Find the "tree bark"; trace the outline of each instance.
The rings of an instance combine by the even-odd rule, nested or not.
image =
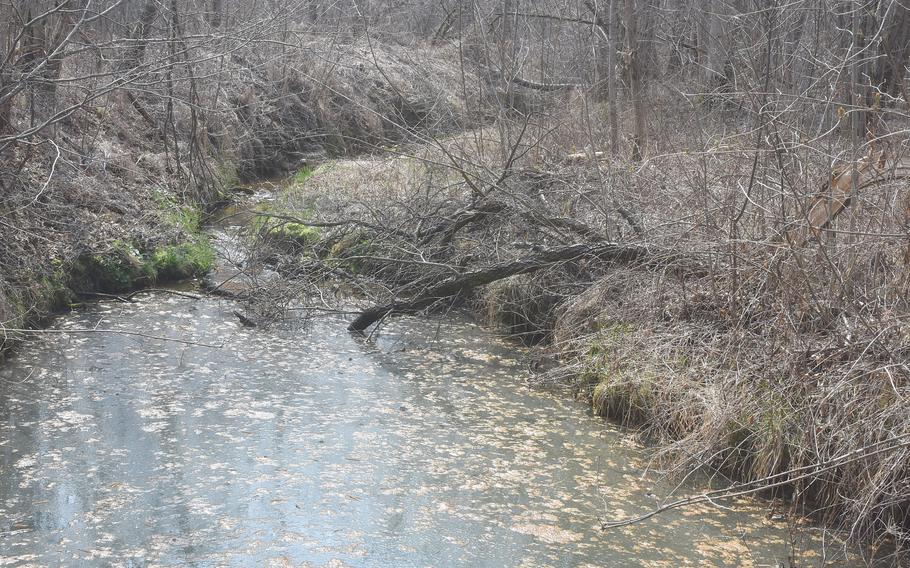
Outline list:
[[[603,93],[604,87],[608,106],[611,151],[614,155],[618,153],[619,145],[619,137],[616,77],[616,40],[618,36],[617,13],[617,0],[608,0],[608,18],[607,22],[592,1],[586,1],[586,6],[592,14],[598,30],[597,51],[598,91]]]
[[[609,25],[608,30],[603,30],[608,33],[608,72],[607,81],[609,121],[609,125],[611,146],[611,150],[614,155],[618,154],[619,150],[619,137],[618,114],[616,75],[616,45],[618,34],[617,0],[609,0]]]
[[[208,13],[210,25],[216,29],[221,27],[223,18],[223,4],[222,0],[212,0],[210,13]]]
[[[158,7],[156,2],[152,0],[144,4],[138,23],[131,33],[131,44],[118,68],[124,83],[129,83],[127,76],[133,73],[142,61],[147,45],[148,38],[151,33],[153,24],[158,14]],[[125,98],[137,111],[144,120],[155,130],[160,130],[158,123],[147,111],[137,97],[130,90],[125,90]]]

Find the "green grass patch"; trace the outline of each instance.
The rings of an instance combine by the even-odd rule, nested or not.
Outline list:
[[[215,252],[208,240],[203,236],[197,236],[191,241],[155,250],[147,262],[155,275],[155,280],[181,280],[204,275],[214,266]]]
[[[616,373],[610,376],[605,377],[595,386],[592,397],[592,405],[596,414],[627,424],[640,424],[647,418],[653,406],[654,394],[652,387],[652,380],[648,377],[628,377],[621,373]]]
[[[317,169],[309,166],[304,166],[295,174],[294,179],[295,183],[300,184],[304,183],[304,182],[315,174]]]
[[[331,162],[327,162],[314,166],[305,166],[297,171],[293,178],[294,183],[291,185],[301,185],[314,176],[326,173],[332,170],[337,165]]]
[[[190,234],[199,234],[202,230],[203,213],[200,207],[178,203],[173,196],[166,192],[156,190],[153,194],[153,198],[160,212],[161,219],[166,225],[178,228]]]
[[[239,176],[237,172],[236,164],[226,160],[221,160],[216,164],[214,174],[220,187],[220,196],[226,195],[240,184]]]

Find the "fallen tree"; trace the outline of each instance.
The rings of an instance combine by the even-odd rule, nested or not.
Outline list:
[[[441,300],[463,295],[478,287],[512,276],[534,272],[550,266],[555,263],[590,258],[613,262],[631,262],[644,259],[649,254],[646,248],[635,246],[626,246],[613,243],[596,244],[577,244],[548,249],[530,256],[452,276],[428,288],[420,294],[408,299],[396,300],[364,310],[347,328],[351,331],[362,332],[375,323],[390,315],[415,313],[430,307]]]

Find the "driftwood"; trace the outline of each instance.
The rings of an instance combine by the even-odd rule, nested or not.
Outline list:
[[[813,198],[806,210],[807,227],[798,227],[787,232],[787,241],[796,246],[803,246],[811,237],[818,237],[824,229],[828,228],[833,222],[850,204],[856,190],[866,188],[879,183],[910,177],[910,159],[903,159],[888,161],[883,154],[864,156],[853,166],[845,166],[834,171],[828,181],[823,185],[821,193]]]
[[[586,258],[595,258],[605,261],[630,262],[642,259],[649,253],[644,247],[618,245],[613,243],[594,244],[577,244],[549,249],[534,255],[449,277],[430,287],[420,294],[410,299],[398,300],[364,310],[347,328],[351,331],[363,332],[371,325],[388,316],[395,314],[415,313],[430,307],[441,300],[462,295],[478,287],[515,275],[530,273],[547,267],[557,262]]]

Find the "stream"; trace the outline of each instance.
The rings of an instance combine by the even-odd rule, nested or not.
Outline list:
[[[100,302],[55,319],[51,330],[118,329],[185,342],[110,333],[47,334],[27,343],[0,370],[0,566],[760,566],[788,566],[794,553],[801,565],[852,565],[843,544],[808,525],[769,514],[769,503],[749,499],[673,510],[636,525],[602,532],[600,522],[648,512],[671,492],[678,497],[706,489],[698,480],[677,488],[649,472],[651,453],[629,434],[593,416],[585,404],[527,387],[527,366],[520,348],[464,318],[393,320],[373,342],[347,334],[342,317],[325,316],[262,330],[241,326],[230,300],[151,294],[134,303]]]

